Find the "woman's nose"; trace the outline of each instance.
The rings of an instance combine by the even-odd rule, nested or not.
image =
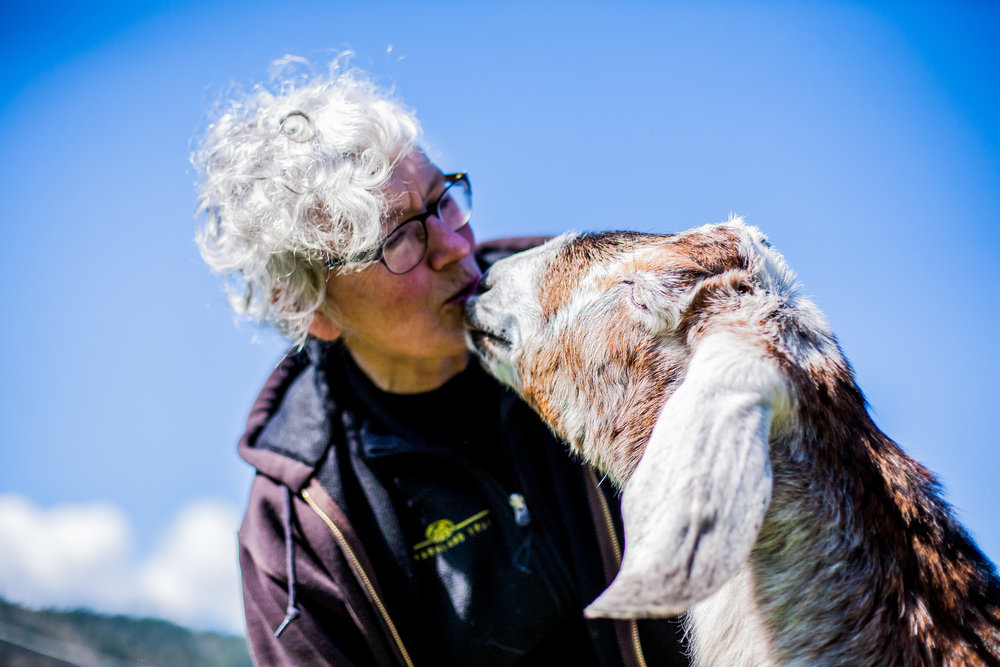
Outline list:
[[[454,230],[435,215],[430,215],[426,223],[428,230],[428,254],[431,267],[438,271],[460,261],[473,252],[474,243],[471,230],[467,224],[462,226],[458,230]]]

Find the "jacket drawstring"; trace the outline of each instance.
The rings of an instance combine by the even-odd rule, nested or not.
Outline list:
[[[274,633],[275,638],[279,637],[289,624],[299,616],[300,612],[297,606],[296,591],[296,579],[294,557],[294,545],[292,533],[292,492],[288,486],[284,486],[284,535],[286,555],[286,571],[288,582],[288,600],[285,617]]]

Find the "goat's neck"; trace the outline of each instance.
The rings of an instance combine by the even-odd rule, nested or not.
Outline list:
[[[935,479],[864,418],[852,429],[841,429],[842,437],[818,442],[787,441],[772,443],[773,491],[771,504],[745,571],[691,612],[695,645],[743,644],[754,658],[748,663],[719,658],[699,664],[770,664],[771,660],[796,664],[924,664],[947,665],[981,664],[985,654],[1000,662],[1000,588],[994,570],[939,498]],[[831,433],[821,423],[805,433]]]
[[[748,562],[713,595],[694,606],[688,613],[688,626],[696,665],[753,665],[763,667],[782,664],[773,651],[767,621],[761,612],[756,595],[756,585],[752,566]]]

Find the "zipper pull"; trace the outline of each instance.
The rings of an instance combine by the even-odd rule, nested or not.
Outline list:
[[[521,527],[527,527],[531,522],[531,518],[523,495],[519,493],[513,493],[509,495],[508,502],[513,510],[515,523]]]

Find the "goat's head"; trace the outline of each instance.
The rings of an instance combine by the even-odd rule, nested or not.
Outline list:
[[[624,487],[625,551],[622,569],[612,586],[586,610],[590,616],[630,617],[674,615],[714,592],[746,560],[762,521],[772,493],[768,443],[791,424],[792,373],[840,352],[821,315],[798,291],[794,276],[760,231],[735,220],[674,235],[653,235],[624,232],[560,236],[542,246],[498,262],[485,276],[481,293],[467,304],[468,341],[489,371],[516,390],[573,449]]]

